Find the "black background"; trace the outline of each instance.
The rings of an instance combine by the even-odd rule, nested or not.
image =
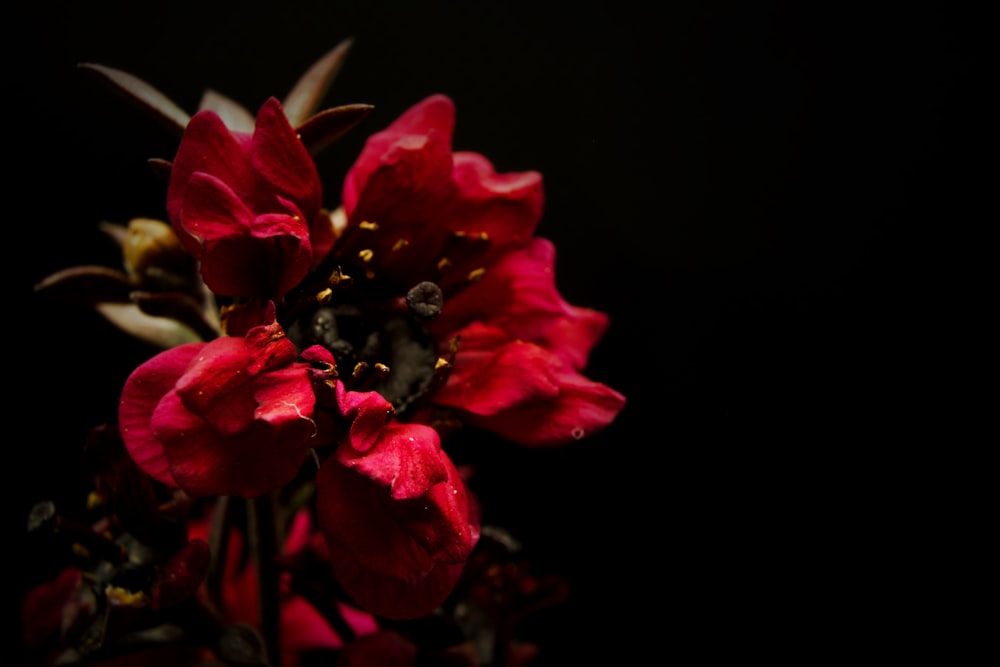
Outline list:
[[[954,278],[965,258],[986,177],[977,167],[979,91],[972,74],[978,46],[965,34],[975,19],[930,7],[805,10],[796,3],[565,3],[400,3],[378,2],[180,3],[104,3],[33,7],[13,29],[28,39],[6,45],[15,94],[8,101],[15,213],[6,224],[18,232],[8,268],[16,277],[17,307],[8,313],[8,353],[28,389],[17,389],[9,445],[22,453],[11,511],[19,524],[30,505],[46,497],[77,499],[79,448],[88,427],[113,418],[120,384],[149,353],[88,311],[37,302],[30,286],[59,268],[88,263],[116,266],[120,258],[96,224],[163,215],[164,188],[145,164],[148,157],[171,157],[177,141],[74,67],[79,62],[96,62],[135,73],[192,112],[204,88],[214,88],[254,110],[270,95],[282,97],[305,67],[343,38],[354,37],[354,47],[324,106],[361,102],[376,106],[362,125],[320,157],[328,207],[339,200],[339,180],[369,135],[428,94],[447,93],[458,105],[454,148],[484,153],[500,171],[540,170],[545,178],[546,210],[537,232],[558,246],[557,284],[567,301],[610,313],[611,329],[593,353],[587,375],[624,393],[629,401],[619,420],[599,435],[561,450],[525,450],[495,442],[482,455],[485,516],[520,535],[541,570],[566,575],[574,595],[526,630],[544,646],[540,665],[637,664],[642,655],[849,656],[866,639],[926,648],[933,639],[897,619],[922,615],[929,586],[911,586],[922,543],[916,517],[936,521],[919,470],[936,454],[917,443],[954,437],[943,405],[963,356],[959,299],[967,286]]]

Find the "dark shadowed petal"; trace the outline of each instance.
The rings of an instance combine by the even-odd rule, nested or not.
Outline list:
[[[20,627],[25,645],[33,651],[45,646],[60,635],[63,628],[65,608],[76,594],[83,580],[83,573],[78,567],[68,566],[63,569],[51,580],[36,586],[27,592],[20,605]]]
[[[160,609],[176,605],[193,598],[208,572],[211,558],[209,546],[203,539],[191,539],[183,549],[173,555],[160,570],[159,575],[153,584],[151,593],[154,608]]]

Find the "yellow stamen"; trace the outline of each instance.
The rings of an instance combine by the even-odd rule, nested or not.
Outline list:
[[[333,287],[337,286],[342,282],[349,282],[352,280],[351,276],[343,273],[339,267],[335,269],[328,280],[329,284]]]
[[[112,604],[134,606],[144,606],[149,603],[149,599],[143,591],[133,592],[119,586],[108,585],[105,590],[105,594],[108,601]]]

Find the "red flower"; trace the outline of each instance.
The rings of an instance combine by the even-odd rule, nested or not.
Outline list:
[[[549,241],[533,236],[543,209],[542,180],[537,172],[497,174],[485,156],[450,149],[455,110],[450,98],[435,94],[407,111],[385,131],[371,136],[343,186],[343,206],[345,218],[331,256],[343,267],[358,266],[372,289],[409,295],[430,283],[440,288],[436,298],[442,303],[424,323],[432,353],[402,358],[407,365],[450,362],[450,378],[428,398],[434,406],[451,408],[463,422],[486,428],[525,445],[559,445],[592,434],[612,422],[626,402],[621,394],[582,375],[589,353],[608,327],[606,314],[568,304],[554,286],[555,249]],[[399,388],[375,385],[399,406],[416,399],[398,397]],[[411,395],[432,386],[429,380],[407,388]],[[394,374],[401,371],[398,364],[387,363]],[[414,421],[433,418],[410,415]]]
[[[286,118],[278,101],[272,97],[259,109],[253,134],[228,130],[218,113],[204,109],[190,119],[170,171],[167,205],[168,215],[184,247],[202,262],[202,276],[207,286],[217,295],[268,298],[282,297],[305,277],[320,252],[327,250],[331,234],[328,217],[321,214],[321,186],[314,162]]]
[[[255,327],[243,338],[225,336],[206,343],[190,343],[162,352],[132,371],[123,389],[119,409],[119,422],[125,445],[138,466],[157,480],[195,495],[227,495],[256,496],[270,491],[292,480],[318,433],[312,417],[315,404],[308,364],[296,362],[297,351],[274,319],[272,306],[270,324]]]
[[[340,585],[365,609],[387,618],[412,618],[428,614],[438,607],[452,590],[479,536],[479,524],[473,503],[455,467],[442,449],[437,431],[421,424],[403,424],[393,419],[393,407],[375,392],[346,392],[338,382],[338,395],[344,414],[352,418],[352,430],[317,473],[317,510],[320,527],[330,548],[330,558]]]

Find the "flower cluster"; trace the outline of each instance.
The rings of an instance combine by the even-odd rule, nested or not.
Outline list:
[[[307,633],[305,640],[340,647],[346,634],[373,634],[378,623],[427,617],[455,594],[483,532],[477,502],[445,448],[457,430],[481,430],[529,447],[562,446],[610,425],[625,404],[622,394],[583,375],[588,356],[609,325],[606,314],[566,303],[555,286],[555,246],[535,233],[544,206],[539,172],[498,173],[484,155],[452,150],[455,104],[440,93],[419,101],[386,128],[371,135],[342,183],[336,207],[313,158],[367,116],[370,107],[358,103],[314,112],[345,56],[347,41],[318,60],[283,101],[270,97],[254,114],[214,91],[207,91],[196,114],[189,116],[155,89],[125,72],[98,65],[82,66],[179,131],[180,140],[174,158],[150,161],[166,182],[166,221],[137,218],[125,226],[106,226],[123,247],[124,271],[82,266],[53,275],[38,286],[39,293],[65,296],[84,284],[89,301],[113,323],[162,348],[124,380],[113,437],[129,466],[173,506],[200,507],[200,521],[189,518],[144,592],[162,591],[158,601],[189,598],[220,568],[222,546],[233,542],[218,530],[230,500],[244,498],[260,572],[280,572],[283,617],[339,605],[337,631]],[[303,558],[321,563],[336,594],[306,590],[294,575]],[[243,615],[250,628],[283,624],[264,613]],[[229,610],[249,608],[219,593],[210,606]],[[162,521],[162,503],[151,503],[143,521]],[[123,587],[115,599],[119,607],[140,591]],[[262,579],[252,607],[271,595]],[[79,574],[67,574],[62,587],[78,586]],[[261,524],[279,526],[266,539]]]

